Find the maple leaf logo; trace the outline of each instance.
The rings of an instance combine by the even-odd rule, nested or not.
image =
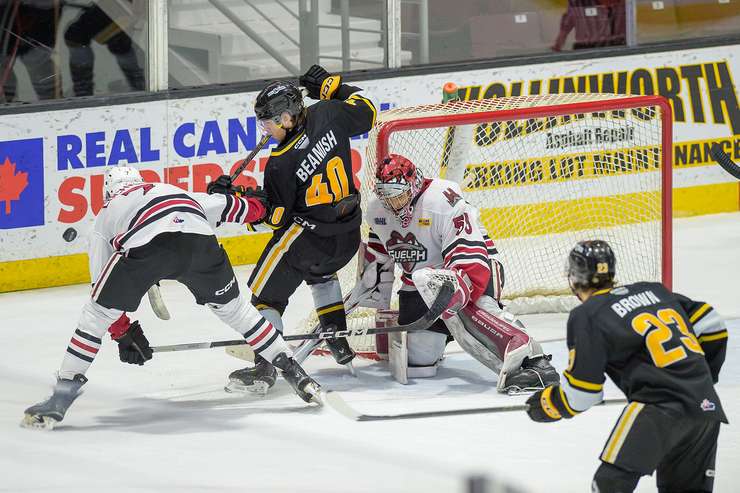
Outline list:
[[[20,195],[28,185],[28,172],[15,172],[16,164],[11,162],[7,156],[5,162],[0,165],[0,202],[5,201],[5,206],[4,211],[6,215],[10,215],[11,211],[11,202],[20,199]]]

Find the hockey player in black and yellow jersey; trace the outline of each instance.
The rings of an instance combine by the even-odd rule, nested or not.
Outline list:
[[[264,187],[270,207],[264,223],[274,229],[273,235],[259,259],[249,280],[249,286],[253,293],[252,301],[264,317],[282,330],[281,317],[290,297],[304,280],[310,287],[321,326],[326,328],[346,329],[346,317],[340,285],[336,273],[352,259],[359,247],[362,216],[360,194],[353,179],[350,138],[367,132],[373,127],[377,109],[359,88],[342,83],[340,75],[331,75],[315,64],[298,82],[308,90],[308,96],[319,101],[308,107],[304,107],[303,96],[297,87],[286,81],[273,81],[260,92],[255,103],[255,112],[260,126],[280,143],[272,151],[265,168]],[[270,363],[258,356],[255,366],[231,373],[227,390],[264,393],[274,384],[276,372]],[[345,364],[352,360],[354,353],[344,337],[325,341],[338,363]]]
[[[568,366],[559,385],[550,386],[528,398],[528,414],[534,421],[549,422],[574,416],[602,401],[605,372],[625,394],[629,402],[614,427],[600,457],[602,463],[595,475],[592,487],[596,493],[633,492],[642,475],[651,475],[656,469],[659,492],[709,492],[713,490],[714,467],[720,423],[727,420],[714,387],[725,357],[728,334],[723,321],[711,306],[669,291],[661,283],[643,282],[614,287],[615,256],[606,241],[580,241],[570,253],[567,273],[571,288],[583,304],[572,310],[567,324]]]

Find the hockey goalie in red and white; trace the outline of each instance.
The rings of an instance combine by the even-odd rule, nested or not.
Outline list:
[[[483,226],[479,224],[479,211],[463,199],[458,184],[442,179],[425,179],[413,163],[401,155],[391,154],[376,166],[375,195],[368,206],[367,217],[371,229],[364,255],[364,267],[353,293],[363,306],[388,309],[394,278],[394,262],[402,268],[398,323],[405,324],[420,318],[432,303],[443,280],[451,280],[457,289],[441,318],[428,330],[409,332],[407,336],[408,376],[434,376],[450,334],[466,352],[498,374],[498,391],[511,392],[535,390],[558,382],[559,378],[540,345],[528,335],[520,321],[503,309],[499,301],[504,280],[503,265],[496,260],[497,251]]]

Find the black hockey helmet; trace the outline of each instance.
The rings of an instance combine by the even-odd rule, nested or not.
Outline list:
[[[280,123],[280,118],[283,113],[286,112],[295,117],[301,115],[304,109],[303,95],[297,87],[288,81],[273,81],[266,86],[258,95],[255,102],[254,109],[256,116],[258,120],[272,120],[276,123]]]
[[[609,244],[602,240],[588,240],[578,242],[571,251],[568,258],[567,272],[566,272],[571,289],[582,289],[611,287],[615,276],[615,269],[616,259],[614,253]]]

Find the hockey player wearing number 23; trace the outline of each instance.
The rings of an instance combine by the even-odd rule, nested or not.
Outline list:
[[[264,222],[274,230],[249,279],[249,285],[253,292],[252,302],[268,320],[282,331],[282,316],[290,297],[304,280],[310,287],[320,324],[325,329],[346,330],[346,317],[340,285],[336,273],[353,258],[359,247],[362,215],[359,192],[353,181],[350,138],[370,131],[376,118],[376,108],[359,88],[342,83],[340,75],[331,75],[315,64],[299,79],[311,98],[319,101],[306,108],[300,90],[288,81],[275,81],[266,86],[256,98],[255,113],[262,129],[278,141],[266,165],[264,177],[264,188],[271,208]],[[254,367],[237,370],[230,375],[226,390],[265,393],[274,383],[275,369],[262,358],[256,358]],[[355,355],[344,337],[325,341],[338,364],[348,364]]]
[[[416,376],[433,376],[442,357],[450,334],[465,351],[498,374],[497,389],[502,392],[534,391],[558,380],[558,376],[539,344],[527,334],[523,324],[511,314],[503,310],[499,300],[504,281],[503,266],[497,259],[496,247],[479,221],[479,211],[465,200],[457,183],[439,178],[427,179],[413,162],[398,154],[391,154],[377,164],[375,179],[375,197],[369,202],[367,216],[371,226],[361,277],[352,294],[364,306],[388,308],[394,277],[394,262],[402,267],[402,287],[399,293],[399,324],[409,323],[423,316],[436,297],[435,280],[449,279],[457,288],[443,316],[428,330],[409,332],[407,338],[407,365]]]
[[[528,414],[534,421],[549,422],[574,416],[602,401],[605,372],[625,394],[629,402],[614,427],[600,456],[601,464],[594,477],[593,490],[602,493],[625,493],[633,491],[642,475],[650,475],[657,469],[657,484],[659,492],[712,492],[715,460],[720,423],[727,420],[714,387],[725,358],[728,333],[722,319],[711,306],[672,292],[657,282],[642,282],[614,287],[616,258],[610,246],[600,239],[578,242],[569,255],[567,273],[571,289],[583,303],[571,311],[567,326],[569,361],[560,385],[550,386],[530,397]]]

